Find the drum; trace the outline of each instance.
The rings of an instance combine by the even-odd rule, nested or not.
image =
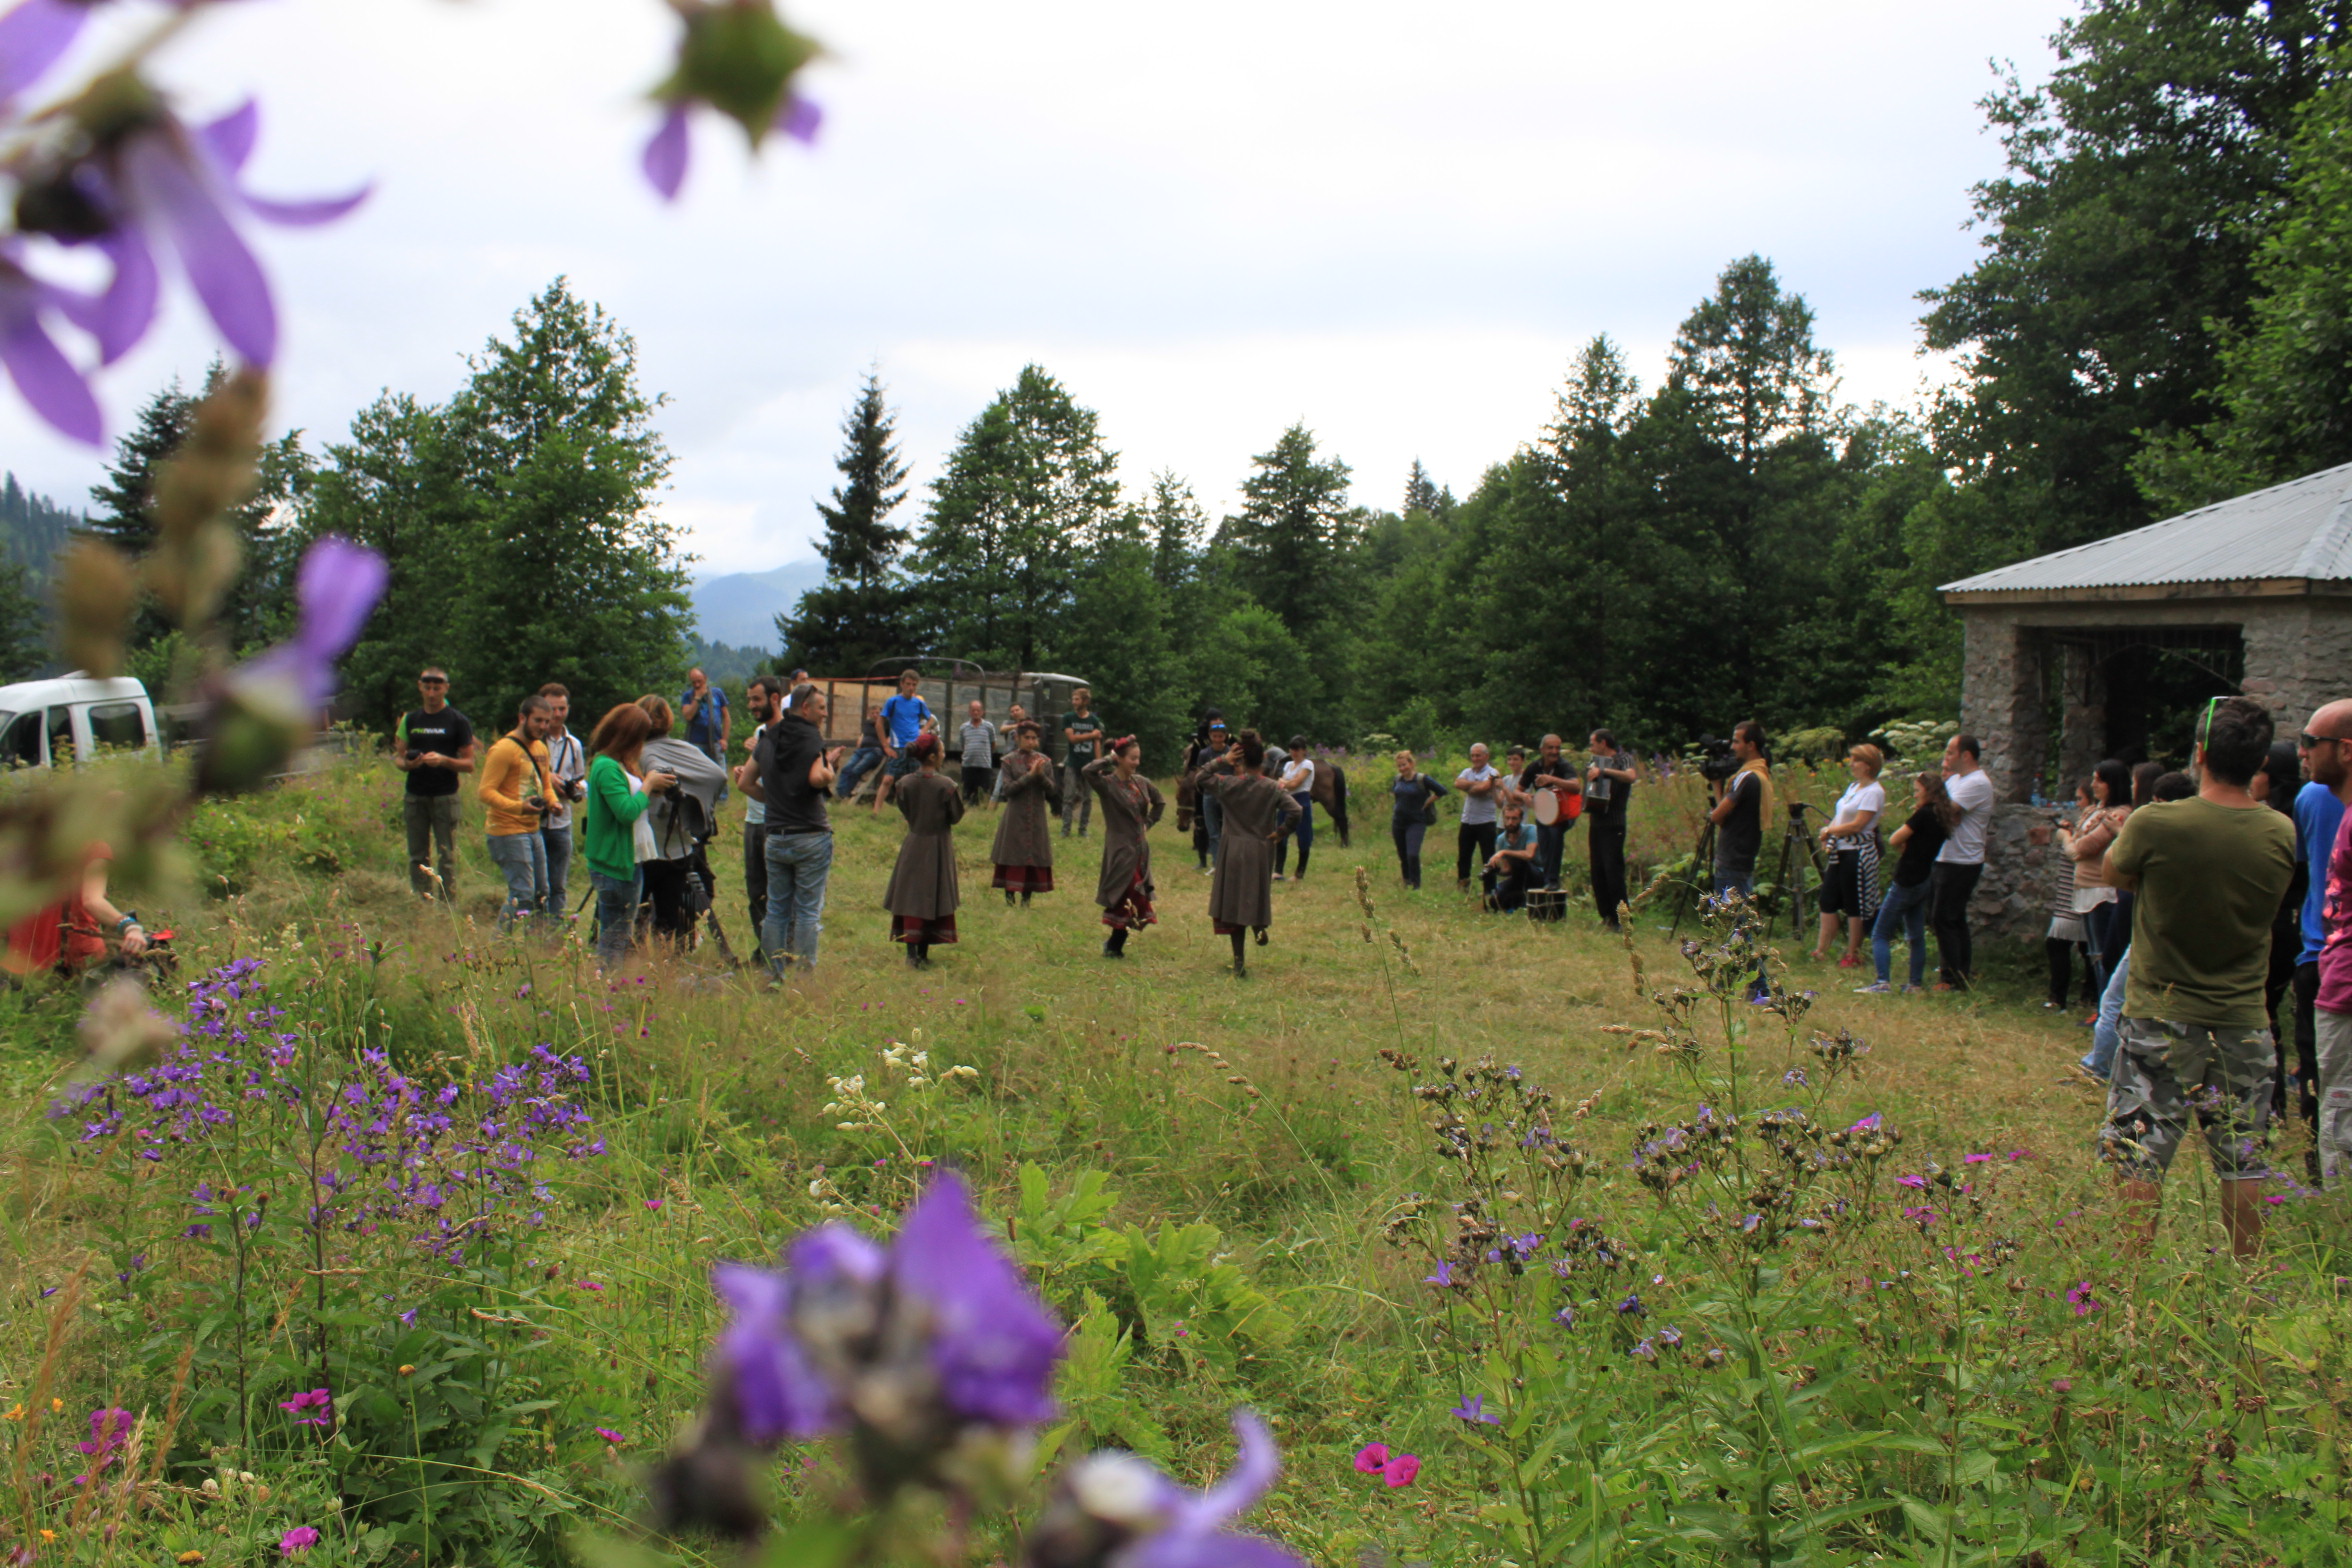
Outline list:
[[[1558,823],[1562,817],[1561,792],[1548,788],[1541,788],[1533,791],[1532,814],[1540,825],[1549,826]]]
[[[1568,892],[1558,889],[1532,889],[1526,895],[1526,911],[1530,921],[1545,922],[1559,922],[1565,918],[1568,904]]]

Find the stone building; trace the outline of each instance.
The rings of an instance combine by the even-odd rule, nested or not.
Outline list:
[[[2286,734],[2327,699],[2352,694],[2352,466],[2346,464],[2106,539],[2017,563],[1943,586],[1940,593],[1962,620],[1965,638],[1961,725],[1979,738],[2001,807],[1974,911],[1983,929],[2037,936],[2045,920],[2056,851],[2049,840],[2055,809],[2032,804],[2039,791],[2062,797],[2103,756],[2186,762],[2186,724],[2203,697],[2238,691],[2267,703]]]

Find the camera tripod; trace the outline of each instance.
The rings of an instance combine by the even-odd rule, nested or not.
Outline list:
[[[1781,848],[1773,882],[1775,895],[1789,913],[1791,938],[1802,938],[1806,928],[1807,874],[1809,869],[1817,885],[1827,879],[1817,842],[1804,826],[1804,812],[1817,809],[1804,802],[1791,802],[1786,807],[1788,819],[1781,838]],[[1711,818],[1703,822],[1689,875],[1682,879],[1677,895],[1670,936],[1678,933],[1695,900],[1708,896],[1706,879],[1711,878],[1717,825]],[[1779,921],[1777,912],[1766,922],[1763,934],[1768,937]]]

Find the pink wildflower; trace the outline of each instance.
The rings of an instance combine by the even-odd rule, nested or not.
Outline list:
[[[282,1537],[279,1548],[282,1556],[291,1557],[305,1553],[317,1545],[321,1538],[320,1533],[316,1528],[305,1525],[288,1530]]]
[[[1372,1443],[1359,1450],[1354,1458],[1354,1467],[1359,1473],[1372,1474],[1381,1473],[1390,1460],[1390,1451],[1385,1444]]]
[[[1386,1485],[1392,1488],[1400,1488],[1410,1485],[1416,1479],[1421,1467],[1421,1462],[1416,1455],[1402,1454],[1389,1461],[1381,1471]]]

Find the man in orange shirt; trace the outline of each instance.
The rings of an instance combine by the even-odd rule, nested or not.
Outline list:
[[[502,933],[519,920],[529,922],[539,910],[548,892],[548,867],[541,829],[547,816],[558,804],[544,739],[552,723],[548,700],[535,694],[522,699],[515,728],[491,745],[476,792],[487,808],[488,853],[507,880],[508,897],[498,919]]]

